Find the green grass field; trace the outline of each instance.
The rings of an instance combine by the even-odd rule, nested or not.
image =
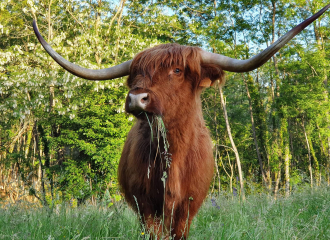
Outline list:
[[[191,227],[189,239],[273,239],[330,239],[330,187],[317,188],[297,192],[286,198],[281,197],[276,200],[266,195],[258,195],[248,196],[245,202],[241,203],[237,197],[223,195],[206,199]],[[109,208],[100,206],[87,205],[74,208],[64,205],[58,206],[51,210],[43,208],[24,208],[20,205],[4,206],[0,203],[0,239],[85,239],[148,239],[148,234],[141,232],[138,218],[125,203],[118,203]]]

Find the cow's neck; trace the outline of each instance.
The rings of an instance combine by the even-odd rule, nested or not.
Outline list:
[[[199,99],[195,104],[188,109],[183,105],[181,109],[177,113],[175,116],[171,116],[168,120],[165,116],[164,123],[166,127],[167,133],[167,141],[169,142],[171,155],[179,151],[182,152],[188,151],[192,148],[196,148],[195,143],[196,145],[198,137],[205,129],[205,125],[202,113],[201,103]]]

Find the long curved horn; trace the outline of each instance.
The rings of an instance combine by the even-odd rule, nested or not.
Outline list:
[[[127,61],[118,65],[105,69],[95,70],[83,68],[68,61],[62,57],[56,52],[52,49],[50,45],[45,41],[39,32],[36,23],[33,19],[33,28],[36,35],[39,41],[48,53],[58,64],[71,73],[79,77],[90,80],[108,80],[125,76],[129,75],[129,71],[132,60]]]
[[[315,14],[292,29],[280,38],[274,43],[263,51],[251,58],[246,60],[241,60],[235,59],[219,54],[212,53],[204,51],[202,51],[202,61],[205,63],[212,63],[221,66],[223,70],[234,72],[246,72],[251,71],[259,67],[269,60],[274,54],[278,51],[289,41],[296,35],[324,13],[330,6],[329,4]]]

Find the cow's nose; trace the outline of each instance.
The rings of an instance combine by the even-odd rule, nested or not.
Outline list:
[[[149,95],[148,93],[144,93],[136,94],[129,93],[129,110],[132,111],[140,110],[145,110],[150,100]]]

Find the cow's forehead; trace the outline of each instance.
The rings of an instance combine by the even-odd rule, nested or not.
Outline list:
[[[133,60],[131,67],[131,74],[137,73],[146,75],[151,74],[155,71],[161,68],[166,68],[170,67],[174,65],[178,65],[184,67],[193,63],[200,65],[201,59],[200,48],[197,47],[185,46],[173,43],[168,44],[164,44],[156,46],[152,48],[147,49],[137,54]]]
[[[137,81],[152,81],[153,77],[165,69],[175,66],[176,67],[188,68],[199,75],[201,62],[201,55],[200,53],[201,49],[197,47],[185,46],[174,43],[164,44],[153,47],[145,50],[136,55],[131,65],[130,70],[130,75],[127,82],[129,87]]]

